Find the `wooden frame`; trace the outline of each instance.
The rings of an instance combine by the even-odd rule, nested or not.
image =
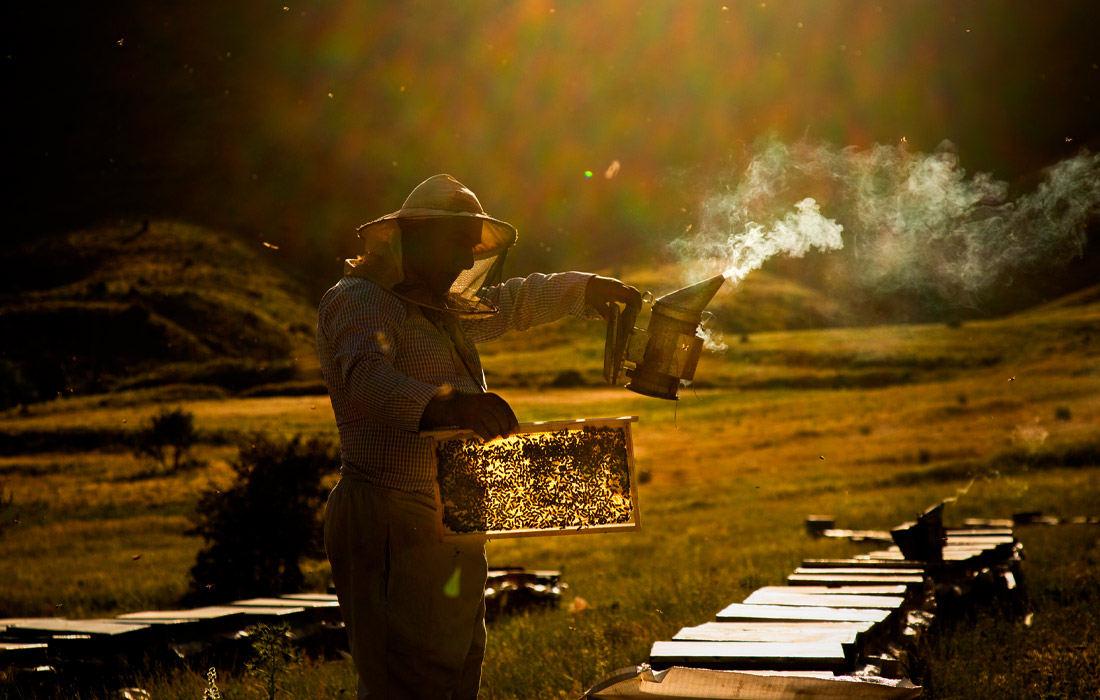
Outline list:
[[[440,474],[440,451],[448,442],[480,440],[472,430],[448,429],[425,431],[420,434],[431,441],[433,470],[436,475],[435,494],[440,541],[449,541],[473,538],[502,538],[631,531],[640,529],[640,523],[632,439],[630,425],[638,420],[637,416],[626,417],[532,422],[520,424],[515,434],[507,439],[523,442],[526,449],[541,449],[536,441],[525,440],[528,436],[591,429],[610,428],[622,431],[625,439],[625,453],[624,458],[628,491],[614,490],[614,494],[626,501],[629,508],[629,520],[621,522],[533,528],[525,527],[454,531],[446,523],[451,512],[445,506],[453,501],[452,494],[444,492],[449,486],[440,483],[444,480]],[[509,487],[517,493],[522,492],[523,486],[506,486],[505,495]],[[499,442],[494,440],[482,445],[491,446]],[[493,486],[499,491],[499,482]]]

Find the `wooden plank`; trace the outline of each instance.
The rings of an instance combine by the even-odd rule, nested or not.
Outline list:
[[[297,607],[326,608],[339,607],[335,596],[320,599],[300,598],[295,599],[288,596],[283,597],[257,598],[233,601],[228,607],[283,607],[292,608]]]
[[[995,545],[1015,544],[1016,540],[1013,536],[954,536],[948,535],[946,543],[946,547],[954,547],[958,548],[967,547],[973,547],[988,548]]]
[[[239,629],[245,625],[243,623],[237,626],[218,629],[213,628],[207,620],[198,619],[164,618],[149,617],[139,620],[143,624],[148,624],[159,642],[183,642],[202,638],[214,632],[222,632]],[[116,624],[131,624],[138,620],[130,619],[115,618],[111,620]]]
[[[738,621],[708,622],[697,627],[712,626],[731,629],[738,628],[752,629],[761,628],[784,630],[792,630],[805,629],[809,627],[821,627],[827,629],[856,629],[860,631],[870,631],[877,623],[873,620],[839,621],[826,621],[801,619],[791,620],[779,620],[768,618],[764,619],[750,619]]]
[[[335,593],[298,593],[296,594],[284,594],[279,598],[291,601],[320,601],[336,603],[338,606],[338,599]]]
[[[9,668],[23,668],[34,667],[46,664],[48,659],[48,644],[39,642],[33,643],[25,643],[0,641],[0,669]]]
[[[908,587],[918,587],[923,585],[925,580],[923,576],[905,576],[899,575],[873,576],[867,576],[860,574],[805,573],[796,572],[789,575],[787,581],[790,586],[839,586],[848,587],[865,586],[876,587],[884,585],[891,586],[900,585]]]
[[[526,572],[538,578],[560,579],[563,573],[559,570],[531,570]]]
[[[975,528],[1006,529],[1011,529],[1014,524],[1013,519],[990,519],[968,518],[963,520],[963,524],[968,527]]]
[[[886,531],[872,530],[827,529],[822,532],[824,537],[837,538],[846,538],[855,541],[892,542],[893,538],[890,532]]]
[[[889,569],[904,570],[908,573],[915,572],[923,572],[927,565],[922,562],[867,559],[853,558],[849,559],[804,559],[800,567],[808,569],[828,569],[833,568],[865,570],[882,568]]]
[[[561,570],[528,570],[522,567],[499,567],[487,569],[487,578],[491,579],[497,577],[519,576],[543,579],[560,579],[562,575]]]
[[[133,622],[120,623],[113,619],[76,619],[41,618],[37,619],[27,619],[15,624],[8,625],[4,635],[10,638],[21,637],[37,637],[61,635],[80,635],[107,639],[139,635],[150,630],[150,625]]]
[[[757,590],[744,599],[744,603],[750,605],[780,605],[837,608],[871,608],[891,610],[900,608],[906,602],[903,597],[880,595],[862,595],[840,594],[832,595],[802,594],[789,590]]]
[[[840,642],[750,642],[656,641],[651,648],[649,663],[655,670],[676,666],[730,670],[749,669],[808,670],[842,672],[850,667],[850,656]]]
[[[887,569],[864,570],[835,568],[831,569],[809,569],[800,567],[787,577],[787,585],[792,586],[835,587],[859,587],[904,586],[910,592],[918,592],[924,585],[926,580],[923,573],[896,574]]]
[[[638,416],[622,416],[587,419],[573,419],[546,421],[537,421],[520,423],[513,433],[518,434],[554,432],[565,430],[574,430],[586,427],[621,427],[624,422],[638,422]],[[445,428],[423,431],[419,432],[419,436],[440,441],[451,439],[470,439],[478,436],[473,430],[454,428]]]
[[[20,618],[0,618],[0,634],[3,634],[9,626],[15,626],[24,623],[33,623],[44,619],[53,620],[66,620],[69,618],[61,617],[42,618],[40,617],[22,617]]]
[[[226,606],[207,606],[193,609],[161,610],[135,612],[118,615],[118,619],[142,620],[147,619],[217,619],[227,617],[238,617],[243,614],[239,610]]]
[[[955,562],[963,562],[976,557],[987,551],[994,551],[983,548],[959,547],[945,547],[942,554],[943,560],[948,563]],[[904,557],[900,551],[886,550],[869,553],[867,556],[878,559],[890,559],[903,560]]]
[[[758,675],[775,676],[790,678],[816,678],[832,680],[836,678],[836,674],[831,671],[815,671],[811,670],[795,671],[786,671],[763,669],[739,669],[738,671],[742,673]]]
[[[116,617],[120,620],[149,623],[164,622],[172,623],[185,622],[199,623],[202,629],[207,629],[219,631],[230,629],[239,629],[249,623],[245,612],[239,608],[224,606],[207,606],[199,608],[176,610],[146,611],[122,614]]]
[[[342,619],[338,603],[335,599],[329,600],[292,599],[280,598],[256,598],[234,601],[229,607],[241,608],[248,614],[256,610],[279,610],[295,611],[289,614],[293,617],[298,616],[318,622],[322,621],[337,622]]]
[[[246,617],[246,626],[260,622],[279,621],[291,623],[301,620],[313,620],[314,616],[310,614],[305,607],[269,606],[239,606],[238,608]]]
[[[909,589],[907,585],[877,585],[825,586],[800,585],[795,587],[789,586],[768,586],[757,589],[758,591],[775,592],[795,592],[805,595],[860,595],[895,596],[904,597]]]
[[[285,605],[261,607],[257,606],[241,606],[221,605],[184,610],[150,611],[120,615],[119,619],[140,621],[167,620],[198,620],[205,621],[204,629],[220,631],[243,628],[256,623],[279,620],[293,621],[297,618],[308,617],[303,606],[290,607]]]
[[[158,632],[148,624],[122,623],[113,619],[76,619],[40,618],[25,620],[15,624],[8,624],[4,632],[5,640],[12,642],[34,642],[47,644],[49,656],[91,659],[135,649],[153,642]]]
[[[109,621],[119,625],[124,625],[133,624],[140,621],[141,624],[162,626],[181,625],[186,625],[197,622],[201,622],[201,620],[179,618],[161,617],[162,613],[156,612],[152,613],[138,613],[152,616],[139,619],[129,619],[118,617]]]
[[[945,531],[948,538],[957,537],[1002,537],[1006,536],[1010,537],[1014,536],[1014,531],[1012,527],[987,527],[985,528],[960,528],[956,529],[950,528]]]
[[[708,622],[697,626],[681,628],[674,636],[672,641],[723,641],[768,642],[831,641],[851,644],[855,644],[862,634],[870,629],[874,623],[869,622],[847,623],[817,622],[785,623],[763,622]]]
[[[817,606],[755,605],[734,603],[721,610],[716,617],[716,621],[723,622],[748,621],[760,621],[767,620],[793,622],[797,621],[840,622],[869,622],[880,623],[889,619],[894,611],[877,608],[854,609]]]
[[[869,579],[894,577],[923,578],[923,571],[909,568],[877,568],[868,570],[855,567],[836,567],[823,571],[819,569],[804,567],[797,567],[793,573],[800,574],[833,575],[842,576],[846,575],[864,577]]]

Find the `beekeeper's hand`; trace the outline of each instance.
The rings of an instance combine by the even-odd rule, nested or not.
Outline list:
[[[440,390],[426,406],[421,418],[420,427],[424,429],[453,426],[473,431],[484,440],[490,440],[497,437],[506,437],[514,432],[519,425],[514,413],[506,401],[498,395],[493,393],[468,394],[451,391]]]
[[[599,276],[592,276],[586,285],[585,298],[586,304],[597,309],[603,318],[608,319],[610,312],[610,303],[622,303],[636,311],[640,310],[642,303],[642,295],[636,288],[625,284],[617,279]]]

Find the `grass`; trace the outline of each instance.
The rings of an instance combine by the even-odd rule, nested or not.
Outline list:
[[[866,546],[807,537],[802,523],[807,513],[831,513],[840,527],[889,529],[946,497],[963,494],[947,511],[949,526],[967,517],[1003,517],[1028,509],[1061,516],[1096,515],[1100,491],[1100,304],[1054,306],[1031,315],[967,324],[755,334],[724,356],[706,355],[699,366],[699,388],[682,390],[680,402],[663,402],[604,385],[546,391],[527,379],[576,368],[588,378],[600,376],[602,329],[557,329],[563,343],[525,346],[518,340],[486,345],[483,359],[521,420],[639,415],[634,434],[637,468],[650,478],[640,485],[641,532],[502,540],[489,543],[490,564],[562,569],[569,586],[560,609],[503,618],[492,623],[481,697],[491,700],[574,697],[607,672],[645,660],[651,642],[712,618],[717,610],[764,585],[779,584],[803,558],[845,556],[866,550]],[[201,542],[182,536],[199,491],[231,479],[232,438],[259,432],[336,436],[331,407],[323,397],[221,398],[214,395],[176,396],[206,440],[196,454],[207,466],[178,474],[158,475],[122,445],[127,434],[164,407],[144,392],[58,401],[3,415],[0,428],[7,436],[55,434],[57,445],[0,455],[0,475],[20,521],[0,539],[0,616],[45,615],[92,616],[174,605]],[[990,605],[949,626],[928,645],[926,665],[912,670],[929,698],[1095,697],[1100,604],[1100,528],[1069,525],[1018,529],[1029,555],[1025,568],[1030,625],[1018,611]],[[292,677],[292,697],[349,697],[355,678],[347,661],[310,661]],[[199,698],[207,684],[204,672],[173,671],[133,680],[159,698]],[[64,435],[81,430],[110,434],[94,450],[66,451]],[[219,669],[222,697],[249,698],[246,678]],[[310,580],[320,588],[329,581],[325,562],[310,563]],[[889,382],[830,381],[881,371]]]
[[[1100,682],[1096,671],[1100,666],[1100,549],[1093,526],[1069,526],[1057,528],[1025,528],[1019,535],[1030,555],[1026,571],[1027,609],[1020,611],[1002,605],[979,608],[948,626],[933,642],[929,651],[932,662],[925,680],[926,694],[942,699],[990,697],[1017,699],[1069,700],[1098,697]],[[1015,650],[1010,654],[990,653],[998,649]]]

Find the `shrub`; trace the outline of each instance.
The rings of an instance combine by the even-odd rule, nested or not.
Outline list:
[[[249,675],[253,677],[257,688],[269,700],[274,700],[281,689],[281,678],[285,675],[299,662],[300,658],[290,639],[290,627],[285,623],[255,625],[250,631],[252,650],[252,659],[246,664]]]
[[[191,466],[199,464],[189,456],[190,449],[197,441],[198,435],[194,425],[194,415],[178,407],[173,410],[162,409],[145,428],[138,433],[136,451],[139,456],[147,455],[152,457],[167,469],[169,456],[171,457],[171,471],[176,472],[183,466]]]
[[[258,435],[249,444],[240,446],[238,458],[232,465],[238,479],[228,490],[211,489],[202,494],[192,527],[187,534],[202,536],[207,544],[198,554],[191,572],[192,584],[185,601],[201,603],[299,591],[305,579],[299,563],[303,557],[322,558],[324,554],[321,509],[326,496],[321,480],[324,474],[339,467],[338,452],[331,442],[316,438],[303,443],[299,436],[283,442]]]
[[[570,369],[560,371],[549,383],[549,386],[555,388],[573,388],[587,385],[584,378],[578,371]]]

